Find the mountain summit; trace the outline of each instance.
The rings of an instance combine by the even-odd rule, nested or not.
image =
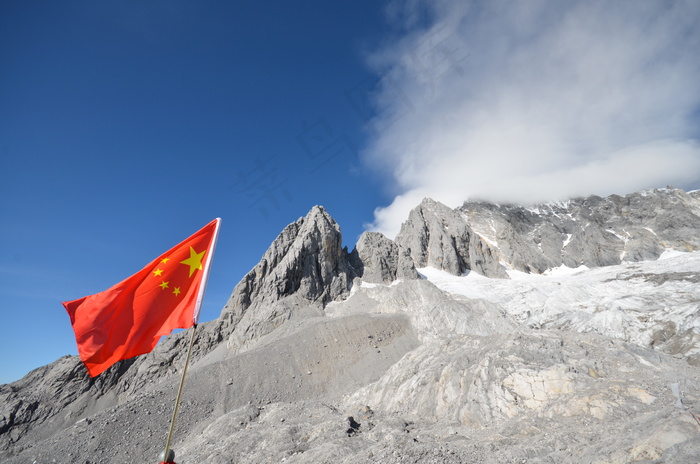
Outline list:
[[[364,232],[351,252],[343,247],[340,226],[319,205],[281,231],[255,267],[235,286],[218,320],[200,324],[173,445],[179,462],[392,463],[506,463],[697,462],[700,448],[700,193],[668,188],[602,198],[596,196],[530,207],[470,201],[455,210],[428,198],[414,208],[394,240],[373,232]],[[97,378],[89,378],[78,358],[67,356],[34,371],[15,383],[0,386],[0,459],[3,463],[50,462],[77,463],[154,461],[163,445],[186,348],[186,331],[164,338],[152,353],[118,363]]]

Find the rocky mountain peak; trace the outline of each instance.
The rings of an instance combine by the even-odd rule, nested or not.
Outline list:
[[[398,246],[407,251],[418,268],[430,266],[458,275],[471,271],[490,277],[507,277],[490,245],[475,232],[460,213],[437,201],[427,198],[409,213],[409,219],[402,224],[400,231],[395,240]]]
[[[242,346],[251,340],[271,331],[293,315],[293,308],[304,302],[320,311],[324,305],[348,291],[351,285],[353,275],[347,265],[347,250],[342,248],[342,234],[339,226],[322,206],[314,206],[307,215],[288,225],[272,243],[258,264],[236,285],[220,316],[232,330],[228,344],[234,348]]]

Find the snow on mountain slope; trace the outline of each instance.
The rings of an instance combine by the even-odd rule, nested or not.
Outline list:
[[[700,364],[700,253],[666,252],[659,260],[631,263],[591,269],[582,266],[575,269],[564,267],[549,270],[542,274],[528,274],[517,271],[508,271],[511,280],[490,279],[472,272],[459,277],[433,268],[420,268],[419,273],[439,288],[458,297],[487,301],[498,305],[518,323],[531,328],[549,328],[566,329],[584,333],[591,332],[631,342],[641,346],[659,348],[668,353],[685,357],[693,364]]]

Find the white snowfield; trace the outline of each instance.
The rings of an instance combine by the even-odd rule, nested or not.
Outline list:
[[[656,261],[625,263],[621,265],[589,269],[584,266],[574,269],[563,266],[538,275],[509,270],[510,279],[491,279],[472,272],[459,277],[430,267],[418,269],[422,276],[442,290],[455,296],[488,301],[498,305],[518,323],[533,328],[554,328],[596,333],[645,346],[652,345],[659,331],[686,334],[689,342],[696,347],[686,346],[685,357],[700,354],[700,258],[700,252],[667,251]]]

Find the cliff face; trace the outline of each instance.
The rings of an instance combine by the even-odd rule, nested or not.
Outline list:
[[[461,215],[442,204],[426,198],[417,208],[410,212],[408,220],[403,224],[396,240],[400,248],[408,251],[417,267],[433,267],[445,270],[456,276],[468,271],[474,271],[488,277],[506,277],[505,271],[499,263],[492,247],[478,235]]]
[[[677,189],[661,189],[633,193],[623,197],[615,195],[604,198],[594,196],[560,203],[543,204],[528,208],[514,205],[498,205],[476,202],[468,202],[458,209],[464,221],[470,224],[477,234],[490,244],[501,262],[517,270],[540,273],[562,265],[574,268],[579,266],[596,267],[620,264],[624,261],[656,260],[666,248],[684,251],[700,250],[700,192],[687,193]]]
[[[352,254],[350,262],[356,276],[369,283],[390,283],[398,279],[415,279],[419,277],[408,249],[401,247],[378,232],[364,232],[360,237]]]
[[[428,198],[412,211],[395,240],[401,249],[408,250],[416,267],[434,267],[458,276],[470,270],[489,277],[506,277],[504,269],[509,268],[526,272],[541,273],[548,269],[564,266],[575,268],[579,266],[596,267],[620,264],[624,261],[656,260],[666,248],[690,252],[700,249],[700,240],[697,232],[700,228],[700,192],[687,193],[676,188],[633,193],[624,197],[614,195],[604,198],[594,196],[560,203],[549,203],[527,207],[516,205],[499,205],[483,202],[466,202],[459,208],[453,210]]]
[[[530,207],[469,202],[454,210],[427,198],[411,212],[395,241],[373,232],[364,232],[351,252],[343,248],[340,227],[321,206],[282,230],[258,263],[235,287],[218,320],[200,324],[173,446],[180,462],[512,462],[693,462],[700,453],[700,366],[700,328],[698,322],[700,294],[700,192],[661,189],[622,196],[592,197]],[[141,462],[155,459],[163,446],[189,331],[166,337],[152,353],[118,363],[96,379],[90,379],[76,357],[64,357],[14,383],[0,386],[0,461],[8,463],[45,462]]]
[[[306,216],[287,226],[273,242],[260,261],[235,287],[229,300],[223,309],[220,317],[230,329],[228,340],[230,349],[242,349],[251,341],[272,331],[297,313],[296,308],[305,306],[304,312],[314,315],[320,315],[325,304],[348,293],[355,273],[348,263],[349,255],[342,247],[342,235],[339,226],[322,207],[316,206]]]

